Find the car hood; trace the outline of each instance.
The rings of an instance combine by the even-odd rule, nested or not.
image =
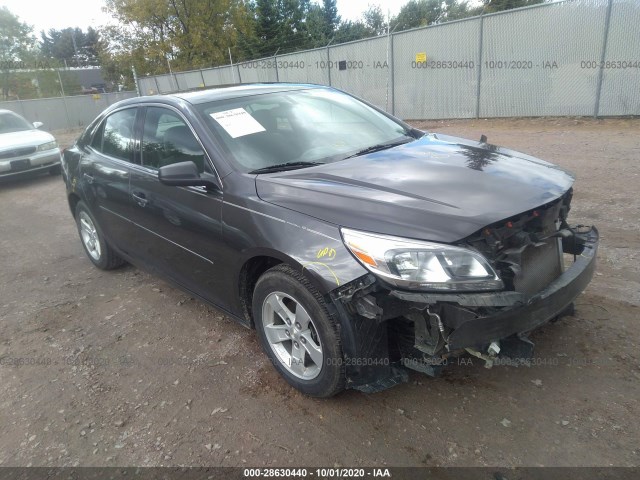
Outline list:
[[[0,134],[0,150],[3,150],[16,147],[35,146],[55,140],[54,137],[50,134],[46,132],[34,129],[33,130],[29,130]]]
[[[557,166],[524,154],[500,147],[432,133],[405,145],[341,161],[298,170],[256,176],[257,194],[265,201],[338,225],[365,231],[405,237],[451,243],[463,239],[485,226],[542,205],[562,196],[573,185],[573,175]]]

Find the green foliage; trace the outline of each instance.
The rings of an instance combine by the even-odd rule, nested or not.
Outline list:
[[[247,57],[254,58],[258,56],[271,56],[277,51],[282,52],[303,49],[309,46],[309,36],[304,22],[310,7],[308,0],[257,0],[252,12],[254,16],[252,20],[255,26],[256,46],[249,52],[245,52]]]
[[[242,0],[107,0],[106,9],[117,20],[118,24],[107,27],[100,32],[102,38],[109,40],[100,46],[99,57],[111,80],[121,81],[131,76],[131,65],[142,75],[146,74],[165,73],[168,69],[183,70],[207,67],[227,62],[229,49],[238,54],[238,37],[252,34],[246,6]]]
[[[544,3],[546,0],[484,0],[483,3],[485,12],[488,13],[501,11],[533,5],[538,4]]]
[[[336,0],[323,0],[324,29],[325,37],[328,38],[332,37],[336,31],[340,23],[340,17],[338,14]]]
[[[80,28],[66,28],[61,30],[51,29],[47,32],[43,31],[40,34],[40,52],[43,57],[56,60],[60,65],[81,67],[82,66],[96,66],[98,62],[98,45],[99,39],[97,31],[90,26],[85,34]]]
[[[35,57],[35,40],[32,34],[32,27],[25,23],[20,21],[18,17],[11,13],[5,6],[0,7],[0,86],[2,99],[8,99],[10,90],[25,87],[24,83],[15,78],[16,71],[33,64]]]
[[[388,25],[387,21],[383,12],[379,5],[370,5],[366,11],[362,15],[363,20],[366,27],[371,31],[373,35],[381,35],[386,33]]]
[[[443,20],[445,11],[441,0],[411,0],[400,9],[398,16],[393,21],[394,28],[398,31],[439,23]]]

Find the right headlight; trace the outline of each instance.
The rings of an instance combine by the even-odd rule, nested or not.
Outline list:
[[[37,151],[46,151],[51,150],[57,148],[57,142],[55,141],[51,141],[46,143],[42,144],[37,147]]]
[[[441,244],[368,233],[342,228],[341,231],[345,245],[364,267],[390,284],[403,288],[431,291],[477,291],[500,290],[504,288],[503,283],[487,260],[479,253],[463,248]]]

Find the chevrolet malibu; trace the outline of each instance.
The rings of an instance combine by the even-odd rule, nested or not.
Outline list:
[[[61,154],[54,137],[48,133],[37,129],[44,125],[40,122],[31,123],[12,111],[0,109],[0,180],[6,180],[44,172],[56,175],[60,173]]]
[[[262,347],[280,374],[294,387],[311,396],[328,397],[348,387],[371,393],[407,380],[407,368],[436,376],[452,357],[471,354],[490,364],[503,360],[530,360],[534,348],[528,332],[572,310],[573,301],[589,283],[594,272],[598,237],[596,228],[568,224],[574,176],[553,164],[488,143],[484,135],[479,142],[421,131],[348,94],[322,85],[256,84],[125,100],[106,109],[63,155],[63,172],[69,204],[88,258],[99,269],[113,269],[128,261],[161,276],[257,331]]]

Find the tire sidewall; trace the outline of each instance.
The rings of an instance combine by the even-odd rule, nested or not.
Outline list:
[[[106,269],[108,264],[107,251],[108,247],[104,239],[103,233],[91,212],[81,200],[76,206],[75,214],[76,224],[83,249],[91,262],[100,269]],[[80,221],[80,213],[83,212],[87,214],[91,220],[96,230],[99,244],[100,244],[101,254],[99,260],[95,260],[88,251],[82,237]]]
[[[342,352],[339,340],[339,332],[335,327],[325,306],[317,299],[318,293],[310,290],[296,279],[282,271],[272,270],[262,276],[256,285],[253,296],[252,309],[254,322],[261,345],[274,366],[290,385],[310,396],[323,397],[331,396],[341,390],[340,386],[344,377],[344,369],[342,363]],[[323,365],[318,376],[310,380],[301,379],[289,372],[276,355],[265,335],[262,317],[262,309],[264,301],[269,294],[277,291],[282,292],[292,296],[305,309],[312,319],[322,346],[323,356]]]

